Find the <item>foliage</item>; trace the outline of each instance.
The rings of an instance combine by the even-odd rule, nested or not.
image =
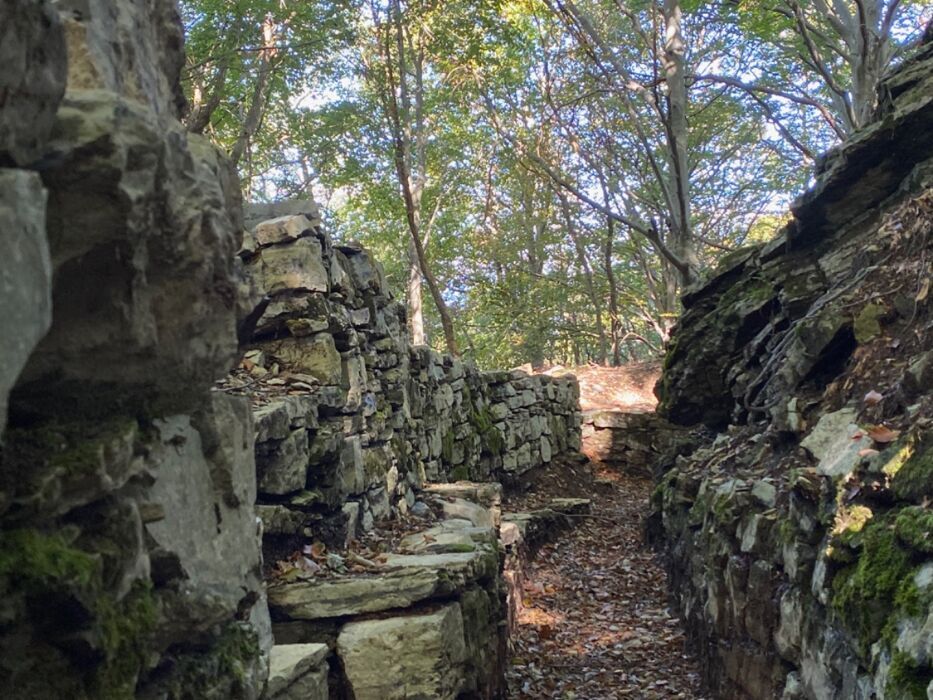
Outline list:
[[[788,198],[805,184],[815,155],[851,132],[839,91],[853,93],[853,75],[834,51],[853,38],[833,29],[816,11],[823,0],[773,0],[768,3],[703,0],[615,2],[608,0],[330,0],[312,3],[274,0],[183,0],[189,59],[184,81],[193,106],[189,127],[209,116],[203,130],[232,152],[248,143],[239,166],[247,198],[268,200],[312,194],[325,206],[327,223],[335,238],[362,240],[385,264],[391,288],[404,294],[410,279],[409,225],[396,171],[395,138],[385,115],[388,96],[399,98],[399,67],[424,104],[401,115],[417,209],[427,262],[451,314],[462,353],[485,367],[549,363],[618,362],[658,355],[678,314],[681,286],[733,248],[768,240],[781,225]],[[915,35],[921,3],[903,2],[876,47],[871,75],[905,56]],[[682,13],[684,96],[673,94],[665,27],[673,8]],[[799,5],[805,27],[821,28],[832,81],[821,80],[793,14],[782,10]],[[434,308],[424,305],[427,340],[441,348],[440,320]],[[397,21],[407,60],[389,70],[400,54],[383,28]],[[677,169],[686,170],[683,197],[675,196]],[[253,131],[250,115],[257,94],[263,109]],[[691,258],[690,270],[677,268],[678,252]],[[683,121],[677,121],[678,99],[684,104]]]

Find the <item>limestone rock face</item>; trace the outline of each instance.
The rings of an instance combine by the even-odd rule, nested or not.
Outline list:
[[[38,175],[24,170],[0,169],[0,231],[4,231],[0,243],[0,314],[11,330],[0,335],[0,356],[5,358],[0,369],[0,425],[6,425],[7,409],[7,398],[34,347],[47,331],[51,323],[51,264],[45,230],[45,211],[46,195]]]
[[[183,29],[175,2],[116,3],[105,0],[58,0],[55,4],[63,20],[67,42],[68,63],[67,82],[69,91],[102,90],[143,105],[160,124],[173,124],[179,118],[185,103],[180,83],[180,73],[184,64]]]
[[[5,358],[0,375],[0,569],[0,696],[14,698],[259,698],[267,678],[271,628],[261,580],[260,524],[255,515],[256,482],[252,419],[248,402],[210,391],[214,380],[229,370],[237,350],[237,315],[244,306],[237,259],[242,218],[236,174],[222,156],[201,138],[188,136],[177,121],[182,105],[178,74],[183,62],[181,26],[174,1],[123,3],[86,0],[52,2],[9,0],[0,6],[0,271],[0,350]]]
[[[12,164],[27,166],[46,154],[46,142],[54,122],[56,109],[64,92],[67,66],[64,34],[59,16],[52,3],[45,0],[7,0],[0,8],[0,65],[4,66],[0,78],[0,166]]]
[[[233,256],[239,237],[226,210],[226,197],[210,167],[194,157],[179,126],[167,131],[141,106],[99,91],[69,93],[60,109],[51,144],[61,155],[60,165],[42,173],[49,192],[49,240],[56,283],[53,295],[56,322],[30,361],[22,380],[36,381],[54,373],[63,379],[124,385],[124,391],[177,403],[180,407],[205,390],[230,364],[236,349]]]
[[[680,455],[666,454],[657,463],[658,482],[648,531],[665,552],[674,592],[714,693],[720,697],[824,700],[924,698],[933,686],[933,662],[927,650],[933,603],[930,496],[933,479],[933,384],[928,380],[933,321],[929,288],[933,209],[933,44],[927,44],[885,81],[879,119],[826,157],[814,188],[793,205],[793,220],[772,242],[729,255],[707,282],[685,295],[685,312],[672,338],[660,384],[661,414],[677,424],[692,425]]]

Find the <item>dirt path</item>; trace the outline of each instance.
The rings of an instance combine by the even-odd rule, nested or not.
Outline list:
[[[642,543],[641,525],[646,512],[651,485],[648,479],[601,473],[597,476],[614,480],[611,492],[592,495],[594,517],[584,519],[574,530],[540,551],[531,569],[508,674],[511,698],[598,700],[621,698],[667,699],[672,698],[703,699],[696,661],[685,653],[683,633],[678,620],[668,611],[666,577],[653,552]],[[534,502],[540,494],[533,494],[517,501]]]

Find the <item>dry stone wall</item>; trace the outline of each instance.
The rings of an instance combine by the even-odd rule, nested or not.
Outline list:
[[[314,203],[290,202],[272,209],[262,204],[257,211],[274,213],[284,208],[294,212],[255,224],[241,253],[250,282],[253,302],[247,354],[237,377],[254,400],[260,514],[265,528],[268,559],[272,560],[310,535],[338,545],[360,529],[370,529],[375,521],[409,509],[424,483],[464,480],[510,482],[562,454],[580,451],[579,389],[573,377],[530,376],[520,371],[481,372],[457,359],[409,343],[403,306],[391,298],[380,265],[365,248],[355,244],[335,244],[322,231]]]
[[[214,381],[228,372],[237,355],[238,262],[242,223],[235,174],[206,140],[185,133],[178,120],[183,100],[177,84],[183,59],[181,24],[173,1],[135,2],[12,0],[0,5],[0,348],[4,358],[0,375],[0,696],[6,698],[258,698],[265,683],[272,631],[262,585],[251,409],[246,399],[211,391]]]

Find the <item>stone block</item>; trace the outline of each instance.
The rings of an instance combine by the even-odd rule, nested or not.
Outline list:
[[[262,287],[267,293],[274,294],[289,291],[327,292],[328,288],[328,275],[323,263],[321,245],[317,238],[310,237],[300,239],[290,244],[268,248],[262,251],[261,259],[262,269]]]
[[[388,554],[385,564],[386,571],[371,577],[350,577],[275,584],[270,586],[268,592],[270,606],[278,615],[293,619],[313,620],[405,608],[421,601],[447,597],[481,581],[488,581],[496,575],[498,568],[498,555],[491,547],[476,547],[476,551],[418,555]]]
[[[275,495],[284,495],[303,489],[306,483],[309,460],[309,441],[307,429],[302,428],[293,431],[283,440],[264,443],[257,451],[257,473],[259,490],[263,493]]]
[[[329,694],[327,679],[328,673],[328,665],[326,659],[330,653],[327,644],[309,643],[307,644],[277,644],[272,647],[270,655],[270,673],[264,697],[268,700],[328,700]]]
[[[438,700],[452,700],[460,696],[466,678],[465,663],[467,659],[462,616],[459,604],[453,602],[434,613],[348,623],[338,636],[337,649],[352,693],[356,700],[400,700],[412,698],[430,698]]]
[[[302,214],[295,215],[285,215],[260,222],[251,230],[258,246],[268,246],[273,244],[292,243],[300,237],[312,234],[315,224],[306,216]],[[320,291],[326,291],[326,287]]]

